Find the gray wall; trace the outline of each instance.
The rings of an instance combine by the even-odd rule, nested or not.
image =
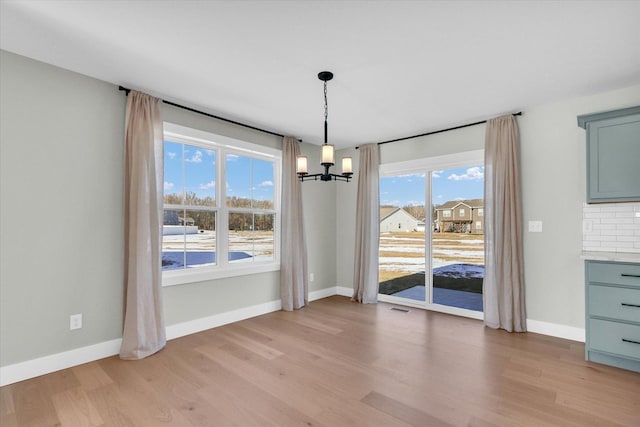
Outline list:
[[[123,207],[123,147],[125,96],[114,85],[0,50],[0,235],[0,367],[121,337],[123,281]],[[273,272],[163,288],[166,322],[170,325],[279,299],[279,272]],[[310,286],[311,291],[335,286],[335,244],[332,230],[335,222],[335,183],[304,183],[304,204],[309,256],[309,272],[315,272],[315,280]],[[163,111],[164,120],[280,149],[281,138],[235,126],[166,105]],[[69,331],[69,315],[82,312],[84,323],[82,330]],[[319,158],[318,147],[303,143],[301,148],[313,158]]]
[[[585,169],[585,132],[577,126],[576,115],[631,106],[640,104],[640,85],[630,88],[562,101],[525,110],[523,116],[518,117],[521,139],[521,167],[524,231],[524,255],[527,319],[575,327],[584,328],[584,266],[579,257],[582,249],[581,218],[586,186]],[[483,148],[485,125],[468,128],[381,146],[381,163],[387,163],[441,155]],[[342,187],[338,190],[336,207],[346,213],[338,228],[336,236],[338,285],[351,288],[353,281],[353,241],[355,234],[355,209],[356,187]],[[528,220],[543,220],[543,233],[527,233]],[[338,154],[353,153],[357,159],[357,151],[349,149]],[[357,161],[353,163],[357,175]]]
[[[309,292],[329,287],[336,287],[336,244],[334,231],[336,228],[337,218],[341,218],[341,214],[336,215],[336,189],[346,185],[354,185],[341,182],[306,181],[302,183],[305,232],[309,265],[308,271],[314,275],[314,282],[309,283]],[[320,164],[321,150],[320,146],[309,144],[301,144],[301,153],[309,158],[309,174],[318,173],[323,170]],[[336,157],[337,163],[340,158]]]
[[[586,142],[585,131],[577,126],[576,115],[640,105],[640,85],[630,88],[584,97],[565,100],[525,111],[525,115],[518,118],[521,136],[521,167],[523,200],[525,277],[527,317],[536,320],[584,328],[584,262],[578,258],[582,250],[582,206],[586,199]],[[530,233],[526,231],[528,220],[543,220],[543,233]]]
[[[341,185],[336,187],[336,195],[335,216],[340,219],[336,223],[335,247],[336,247],[336,285],[353,289],[354,262],[355,244],[355,225],[357,192],[359,165],[359,151],[354,148],[349,148],[342,150],[336,150],[336,160],[345,157],[352,157],[352,165],[354,173],[352,182],[347,185]]]
[[[0,51],[0,342],[0,364],[5,365],[121,337],[123,261],[123,219],[122,196],[124,96],[112,85]],[[78,331],[69,332],[69,314],[84,313],[84,328]]]

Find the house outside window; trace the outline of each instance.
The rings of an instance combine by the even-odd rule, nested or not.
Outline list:
[[[476,221],[475,224],[475,228],[478,230],[482,229],[482,222],[480,221]]]
[[[164,214],[162,248],[163,286],[269,271],[279,270],[279,240],[281,151],[270,148],[168,123],[165,123],[164,154]]]
[[[465,210],[464,208],[460,208],[459,211],[459,215],[460,217],[464,217],[465,215]]]
[[[479,217],[483,217],[484,213],[484,209],[483,208],[479,208],[478,211],[478,215]]]
[[[448,218],[452,217],[451,216],[451,210],[444,210],[443,213],[443,217]]]

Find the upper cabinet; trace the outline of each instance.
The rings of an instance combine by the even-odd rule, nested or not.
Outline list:
[[[586,130],[587,152],[587,203],[620,202],[640,201],[640,106],[617,110],[578,116],[578,125]]]

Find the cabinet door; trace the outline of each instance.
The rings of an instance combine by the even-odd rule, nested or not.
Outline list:
[[[625,116],[591,122],[587,123],[588,177],[588,202],[640,201],[640,113]]]

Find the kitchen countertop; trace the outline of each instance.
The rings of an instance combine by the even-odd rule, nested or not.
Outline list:
[[[605,252],[587,251],[583,251],[581,255],[581,259],[588,260],[606,261],[627,262],[631,262],[640,263],[640,253],[620,252]]]

